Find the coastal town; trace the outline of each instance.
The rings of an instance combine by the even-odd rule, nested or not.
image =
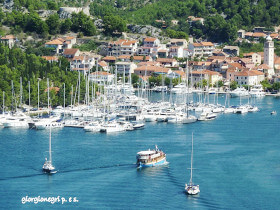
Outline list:
[[[0,148],[2,166],[0,181],[2,186],[0,206],[12,209],[37,207],[41,208],[128,209],[180,209],[184,208],[213,209],[274,209],[278,207],[279,183],[279,170],[276,166],[279,158],[280,56],[280,1],[219,0],[145,0],[85,0],[81,1],[65,0],[54,1],[48,0],[28,1],[2,0],[0,4]]]
[[[185,39],[171,39],[163,44],[157,37],[144,37],[141,39],[121,39],[104,43],[99,54],[88,51],[81,51],[77,48],[72,48],[80,44],[84,39],[71,36],[65,37],[59,37],[46,42],[43,47],[53,49],[53,56],[41,56],[51,63],[59,61],[59,55],[67,58],[69,62],[69,70],[88,74],[91,81],[98,83],[102,83],[113,84],[116,70],[121,76],[124,75],[134,74],[138,76],[140,81],[148,84],[151,76],[155,77],[161,75],[170,79],[178,79],[179,81],[186,82],[186,78],[192,78],[192,85],[201,83],[202,80],[206,80],[210,86],[214,86],[217,82],[221,81],[223,85],[229,87],[232,82],[236,82],[240,86],[244,85],[249,86],[260,85],[265,79],[271,83],[280,82],[280,57],[276,56],[274,52],[274,44],[273,40],[278,39],[279,33],[264,33],[261,27],[256,27],[253,32],[238,31],[239,41],[248,41],[253,39],[257,43],[261,38],[265,40],[263,52],[256,52],[244,53],[240,58],[240,51],[238,46],[223,46],[207,41],[194,42],[193,38]],[[11,48],[21,42],[13,35],[1,36],[1,43],[7,44]],[[186,65],[188,59],[188,66]]]

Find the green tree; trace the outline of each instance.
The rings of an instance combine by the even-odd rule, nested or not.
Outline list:
[[[280,82],[275,82],[274,84],[273,82],[272,89],[275,90],[280,91]]]
[[[50,15],[46,20],[46,24],[47,24],[49,29],[49,33],[53,35],[58,33],[59,31],[60,25],[59,18],[58,14],[52,14],[54,15]]]
[[[230,89],[233,90],[237,88],[238,87],[238,83],[235,81],[231,81],[230,85]]]
[[[262,81],[261,82],[261,83],[263,87],[264,90],[271,89],[272,88],[272,84],[266,79]]]
[[[60,30],[62,34],[63,32],[63,34],[69,32],[72,26],[72,21],[68,18],[64,20],[61,24]]]
[[[126,23],[121,17],[112,15],[108,15],[110,16],[105,16],[103,19],[104,29],[104,33],[109,35],[109,34],[113,35],[114,34],[118,34],[127,30]]]
[[[72,20],[71,18],[72,24],[71,29],[75,32],[81,32],[85,35],[87,36],[91,36],[95,34],[96,34],[96,28],[93,22],[87,15],[82,12],[77,13],[79,14],[73,13],[72,16]]]

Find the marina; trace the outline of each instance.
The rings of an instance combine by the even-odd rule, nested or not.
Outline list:
[[[53,160],[57,173],[50,176],[41,173],[44,158],[49,154],[46,150],[49,145],[49,130],[20,129],[0,128],[1,137],[0,146],[2,168],[0,181],[2,186],[1,197],[5,196],[5,200],[1,200],[0,204],[10,208],[22,208],[21,198],[27,196],[53,196],[78,197],[79,203],[65,203],[62,207],[99,208],[131,208],[135,209],[144,208],[198,208],[202,209],[223,208],[229,209],[244,208],[265,208],[274,209],[278,207],[279,183],[279,178],[280,171],[278,166],[279,154],[279,128],[280,122],[279,115],[270,115],[272,110],[279,111],[280,103],[279,99],[274,97],[255,98],[255,104],[260,110],[260,112],[240,114],[227,114],[219,113],[214,121],[200,121],[188,124],[147,122],[145,128],[131,132],[120,132],[107,134],[86,132],[81,128],[67,127],[52,130],[52,148]],[[166,153],[169,164],[138,170],[134,155],[142,149],[153,148],[155,144]],[[195,153],[194,164],[195,182],[199,184],[201,193],[190,197],[185,194],[184,186],[190,176],[189,168],[191,149],[191,137],[193,131],[195,135]],[[46,203],[32,204],[27,202],[24,207],[33,208],[40,206],[47,208],[52,204]],[[240,98],[230,98],[230,105],[239,105]],[[157,101],[161,98],[161,94],[154,94],[152,100]],[[219,103],[224,104],[225,96],[219,95]],[[61,204],[54,204],[57,208],[61,208]],[[209,100],[213,102],[213,94]]]

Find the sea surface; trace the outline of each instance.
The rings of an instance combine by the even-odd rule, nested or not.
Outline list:
[[[0,208],[5,209],[27,209],[31,208],[48,209],[69,209],[77,207],[84,209],[227,209],[279,209],[280,178],[280,99],[268,96],[261,99],[251,100],[262,110],[256,113],[238,114],[220,114],[215,121],[198,122],[190,124],[146,123],[145,129],[115,134],[87,133],[77,128],[65,128],[52,131],[53,162],[58,172],[52,175],[43,174],[41,170],[48,148],[49,132],[23,129],[8,129],[0,128]],[[166,153],[169,164],[160,167],[146,168],[140,170],[136,168],[136,153],[141,150],[152,149],[156,145]],[[194,162],[193,181],[200,186],[201,194],[194,196],[189,196],[184,193],[184,186],[190,177],[191,137],[194,132]],[[31,198],[61,197],[53,204],[46,202],[24,202],[26,197]],[[230,104],[240,104],[239,98],[231,98]],[[218,102],[224,104],[225,96],[221,95]],[[269,113],[274,109],[279,113],[273,116]],[[244,104],[247,99],[241,99]],[[68,201],[62,203],[62,198]],[[210,96],[211,103],[214,96]],[[156,97],[161,98],[160,94]]]

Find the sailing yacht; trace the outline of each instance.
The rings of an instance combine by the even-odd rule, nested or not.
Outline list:
[[[192,134],[192,145],[191,160],[191,166],[190,171],[191,169],[191,175],[190,180],[188,184],[185,184],[185,190],[187,194],[191,195],[195,195],[199,193],[200,192],[199,185],[195,185],[192,181],[192,177],[193,161],[193,132]]]
[[[51,146],[51,127],[50,125],[49,141],[49,161],[46,157],[45,160],[45,162],[42,168],[43,172],[51,174],[54,173],[56,173],[55,168],[52,164]]]

